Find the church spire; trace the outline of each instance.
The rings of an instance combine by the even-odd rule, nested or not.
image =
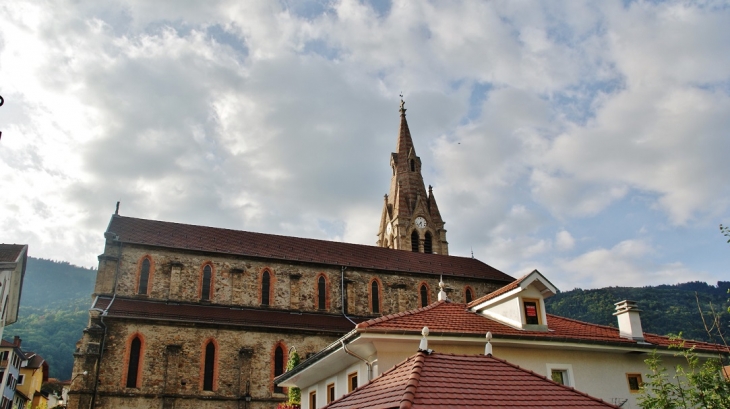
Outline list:
[[[400,125],[398,139],[396,149],[396,153],[400,155],[400,154],[409,155],[413,150],[413,155],[415,155],[414,145],[412,139],[408,125],[405,112],[406,112],[405,101],[401,98],[400,109],[399,108],[400,116]]]
[[[406,118],[405,102],[401,94],[400,109],[400,124],[395,152],[391,154],[390,165],[392,169],[392,174],[390,190],[385,200],[378,237],[377,246],[429,253],[448,254],[448,244],[445,237],[446,230],[430,186],[427,193],[421,171],[421,160],[416,154],[413,141]]]

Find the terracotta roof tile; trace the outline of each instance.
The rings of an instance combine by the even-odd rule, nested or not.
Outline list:
[[[26,246],[21,244],[0,244],[0,262],[15,262],[18,258],[22,251]]]
[[[549,331],[534,331],[517,329],[469,310],[466,304],[440,301],[419,309],[377,318],[357,324],[357,329],[361,332],[396,332],[411,331],[418,334],[426,325],[432,335],[441,333],[482,335],[489,331],[496,337],[535,339],[568,342],[593,342],[611,344],[637,345],[636,341],[620,337],[617,328],[588,323],[548,314],[547,318]],[[644,333],[646,342],[658,346],[667,347],[673,343],[669,337],[648,333]],[[727,351],[726,347],[715,344],[696,341],[686,341],[687,346],[695,346],[698,350],[709,351]]]
[[[492,280],[506,283],[513,281],[512,277],[476,259],[463,257],[417,253],[371,246],[259,233],[125,217],[113,215],[107,231],[118,235],[121,242],[170,248],[222,253],[235,255],[276,259],[290,261],[383,270],[397,272],[406,272],[436,274]]]
[[[467,307],[470,308],[477,305],[506,293],[513,290],[517,288],[524,279],[532,273],[523,276],[517,279],[511,283],[500,288],[486,295],[476,299],[467,304]]]
[[[616,408],[618,407],[568,387],[556,383],[542,376],[491,356],[477,355],[459,355],[419,352],[371,382],[325,407],[329,409],[348,408],[496,408]]]
[[[310,313],[294,313],[286,311],[225,306],[178,303],[170,303],[117,297],[111,305],[107,313],[107,317],[171,321],[178,321],[262,328],[296,329],[317,332],[329,332],[341,335],[353,329],[353,324],[344,317],[339,315],[318,314]],[[94,307],[104,310],[110,305],[111,297],[99,296]]]

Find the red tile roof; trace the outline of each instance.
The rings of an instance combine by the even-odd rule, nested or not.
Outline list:
[[[568,387],[556,383],[542,376],[491,356],[477,355],[459,355],[419,352],[371,382],[325,407],[329,409],[352,408],[516,408],[616,408],[618,407]]]
[[[470,308],[477,305],[506,293],[515,289],[519,286],[522,281],[532,273],[523,276],[517,279],[511,283],[500,288],[486,295],[476,299],[467,304],[467,307]]]
[[[305,330],[311,332],[327,332],[341,335],[353,329],[353,324],[342,316],[317,313],[293,313],[289,311],[234,307],[215,305],[190,304],[143,300],[117,297],[111,305],[107,313],[107,317],[118,318],[128,318],[140,320],[151,320],[209,324],[262,328],[289,329]],[[99,296],[96,302],[92,308],[106,309],[110,305],[111,297]]]
[[[588,323],[548,314],[547,318],[549,331],[534,331],[517,329],[469,310],[466,304],[439,301],[422,308],[381,317],[360,323],[356,327],[359,332],[397,332],[412,331],[419,334],[424,326],[428,327],[431,335],[440,334],[467,334],[482,335],[492,331],[494,337],[546,340],[562,342],[589,342],[622,345],[639,345],[636,341],[621,337],[617,328]],[[686,347],[695,346],[698,350],[715,352],[720,351],[730,352],[725,346],[697,341],[686,341]],[[651,348],[658,346],[667,347],[673,343],[669,337],[644,332],[645,341],[651,344]]]
[[[26,245],[18,244],[0,244],[0,262],[16,262],[23,249],[27,247]]]
[[[121,242],[170,248],[222,253],[235,255],[275,259],[299,262],[373,269],[390,271],[435,274],[483,279],[507,283],[515,279],[477,259],[462,257],[420,253],[354,244],[267,234],[124,217],[113,215],[107,231],[118,235]]]

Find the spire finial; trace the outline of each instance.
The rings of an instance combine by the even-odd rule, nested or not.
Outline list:
[[[427,337],[429,334],[429,330],[427,326],[424,326],[422,330],[422,338],[419,345],[419,350],[423,351],[427,351],[428,349],[428,342]]]
[[[485,346],[485,355],[488,356],[492,356],[492,347],[491,342],[492,336],[491,332],[488,331],[486,334],[486,338],[487,342]]]
[[[401,92],[399,96],[400,96],[401,100],[400,101],[400,107],[399,112],[402,114],[400,115],[405,115],[406,110],[404,106],[405,105],[405,101],[403,99],[403,93]]]
[[[445,291],[444,290],[445,284],[444,284],[442,275],[441,275],[439,284],[440,290],[438,294],[438,300],[441,301],[445,301],[447,300],[447,296]]]
[[[117,201],[116,204],[115,215],[118,215],[119,213],[120,201]]]
[[[471,257],[473,260],[474,256],[473,251],[473,247],[471,247]]]

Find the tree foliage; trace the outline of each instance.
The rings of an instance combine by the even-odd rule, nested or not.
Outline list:
[[[49,363],[50,378],[70,379],[72,371],[75,346],[88,322],[88,310],[90,306],[96,272],[95,270],[75,266],[65,262],[59,262],[29,257],[23,284],[18,322],[6,327],[4,333],[6,339],[16,335],[22,339],[22,350],[36,352]]]
[[[638,301],[642,316],[643,331],[663,335],[678,334],[682,332],[684,338],[712,342],[721,342],[716,335],[708,335],[702,321],[711,322],[715,319],[712,313],[711,304],[717,312],[718,322],[722,328],[727,328],[730,323],[730,314],[727,310],[729,305],[726,293],[730,287],[730,281],[721,281],[715,286],[702,282],[691,282],[673,285],[650,286],[637,288],[629,287],[611,287],[588,290],[577,289],[557,294],[545,300],[547,312],[561,316],[598,324],[616,327],[618,322],[613,314],[615,310],[614,303],[627,299]],[[701,316],[698,310],[698,300],[702,311],[706,311]]]
[[[300,389],[295,387],[288,388],[288,404],[293,405],[301,405],[301,393]],[[289,356],[287,364],[286,370],[289,371],[293,369],[300,363],[300,357],[295,348]]]
[[[673,374],[663,366],[660,357],[655,353],[645,361],[651,372],[648,376],[648,380],[642,386],[642,393],[638,400],[641,408],[646,409],[697,409],[701,408],[712,409],[725,409],[730,408],[730,381],[722,374],[722,365],[719,359],[700,360],[692,348],[685,348],[682,341],[674,347],[681,349],[677,355],[685,358],[685,364],[676,366],[673,370]]]

